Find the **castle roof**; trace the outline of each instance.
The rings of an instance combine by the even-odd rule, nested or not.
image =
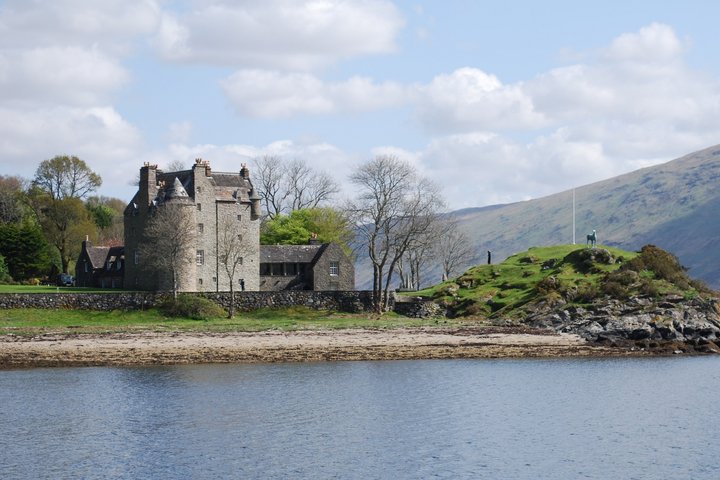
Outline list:
[[[328,244],[315,244],[311,245],[260,245],[260,263],[314,263],[320,256]]]
[[[179,179],[176,176],[171,187],[165,190],[165,199],[171,200],[172,199],[185,199],[189,198],[189,196]]]

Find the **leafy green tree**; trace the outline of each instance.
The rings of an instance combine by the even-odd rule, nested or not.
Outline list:
[[[13,279],[19,281],[34,277],[50,275],[53,265],[51,248],[39,227],[29,223],[23,224],[0,224],[0,253],[5,259],[9,273]]]
[[[87,203],[86,207],[92,219],[97,227],[101,229],[106,229],[112,226],[115,213],[113,209],[105,205],[99,204],[93,204]]]
[[[8,268],[5,259],[1,254],[0,256],[0,283],[7,283],[11,281],[12,281],[12,277],[10,276]]]
[[[23,188],[23,181],[20,177],[14,176],[6,176],[0,175],[0,221],[4,223],[11,223],[20,221],[23,217],[23,210],[21,200]]]
[[[261,234],[261,244],[276,244],[293,245],[306,244],[315,233],[319,242],[323,243],[336,242],[342,246],[346,253],[351,254],[350,245],[354,237],[352,227],[348,218],[342,211],[333,208],[325,207],[321,208],[304,209],[292,211],[289,215],[277,215],[264,224]]]
[[[48,242],[58,250],[60,255],[62,272],[68,273],[71,262],[79,255],[82,241],[88,236],[95,241],[97,228],[83,202],[78,198],[67,198],[56,200],[38,189],[33,189],[28,195],[37,217],[38,222]]]
[[[36,171],[31,187],[27,193],[27,199],[48,241],[57,248],[60,254],[62,271],[68,273],[70,263],[79,253],[81,242],[87,235],[95,238],[97,230],[91,216],[81,200],[100,186],[102,182],[100,176],[91,170],[84,161],[74,156],[57,156],[41,163]]]
[[[87,199],[86,206],[92,217],[95,224],[98,228],[98,242],[103,245],[122,245],[124,236],[123,212],[127,202],[117,198],[101,196],[92,196]]]
[[[101,177],[91,170],[84,161],[75,156],[57,156],[51,159],[41,162],[35,174],[33,184],[50,195],[53,200],[62,200],[68,198],[84,198],[98,188],[102,183]]]

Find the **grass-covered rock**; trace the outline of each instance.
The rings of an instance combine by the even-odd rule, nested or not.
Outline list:
[[[603,299],[627,300],[635,296],[659,297],[669,295],[692,298],[702,294],[710,294],[710,290],[701,283],[691,280],[674,256],[652,245],[645,246],[640,252],[632,252],[610,247],[588,248],[576,244],[546,247],[537,247],[510,257],[500,264],[475,266],[459,277],[420,292],[421,296],[429,297],[445,307],[451,316],[473,316],[509,319],[524,317],[530,309],[540,304],[556,308],[563,305],[587,305]]]

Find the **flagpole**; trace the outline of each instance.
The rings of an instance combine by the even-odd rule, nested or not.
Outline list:
[[[575,201],[575,189],[574,187],[572,191],[573,195],[572,210],[573,214],[572,223],[572,229],[573,245],[577,244],[576,243],[576,233],[575,216],[576,212]]]

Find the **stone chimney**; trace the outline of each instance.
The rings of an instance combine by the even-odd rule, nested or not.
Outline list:
[[[311,245],[318,245],[321,243],[319,242],[317,233],[312,232],[311,235],[310,239],[308,240],[308,244]]]
[[[248,179],[250,178],[250,174],[249,169],[248,169],[246,164],[242,163],[244,164],[241,164],[240,175],[243,179]]]
[[[204,175],[207,177],[213,176],[212,175],[209,161],[206,161],[201,158],[196,158],[195,161],[195,165],[193,166],[193,170],[196,168],[203,168],[204,170]]]
[[[146,162],[140,170],[140,179],[139,186],[140,200],[146,209],[148,208],[153,199],[157,196],[157,165],[152,165]]]

